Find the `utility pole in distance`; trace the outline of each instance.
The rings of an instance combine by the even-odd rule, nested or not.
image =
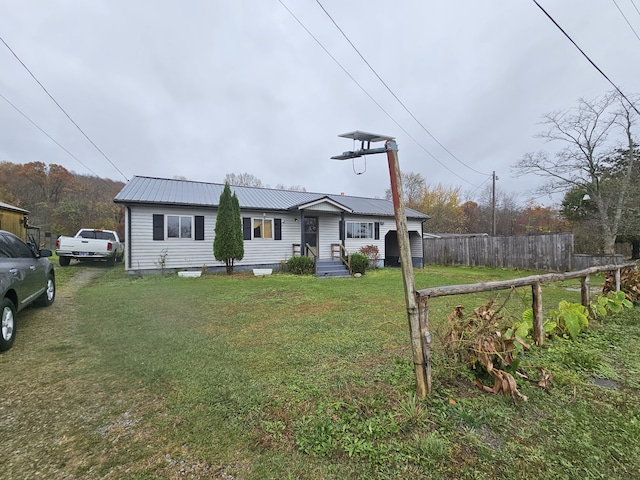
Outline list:
[[[417,392],[423,398],[429,393],[431,384],[430,371],[430,355],[424,355],[426,345],[422,344],[421,328],[417,302],[409,235],[405,208],[403,200],[402,184],[398,158],[398,148],[394,138],[365,132],[356,131],[338,136],[353,139],[361,142],[361,150],[351,151],[330,158],[340,160],[346,160],[377,153],[387,153],[388,164],[391,183],[391,189],[396,223],[396,227],[405,295],[405,300],[409,325]],[[370,149],[370,142],[385,141],[385,148]],[[429,342],[431,337],[426,324],[425,327],[425,341]]]
[[[493,170],[492,175],[492,224],[491,235],[494,236],[496,235],[496,181],[498,178]]]

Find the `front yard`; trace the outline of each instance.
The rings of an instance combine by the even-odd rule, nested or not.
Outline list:
[[[164,277],[129,278],[122,269],[69,266],[59,277],[58,298],[52,308],[23,311],[15,347],[1,356],[0,436],[3,444],[0,471],[2,478],[173,479],[389,478],[472,479],[640,478],[640,308],[604,319],[574,341],[557,339],[525,355],[521,364],[547,367],[553,374],[554,386],[549,393],[527,383],[519,386],[530,400],[515,405],[510,397],[485,394],[473,385],[470,373],[449,361],[441,349],[448,316],[455,306],[464,303],[469,311],[493,298],[501,305],[509,295],[508,291],[430,300],[430,318],[434,335],[434,393],[425,401],[416,399],[401,275],[397,268],[371,272],[358,279],[321,279],[277,274],[267,277],[211,275],[196,279]],[[432,267],[416,271],[417,288],[520,277],[531,273],[503,270]],[[545,309],[556,308],[560,299],[580,301],[577,281],[544,287]],[[501,314],[509,321],[531,305],[529,289],[513,291]]]

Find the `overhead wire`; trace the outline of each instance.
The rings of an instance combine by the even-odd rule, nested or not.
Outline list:
[[[640,116],[640,111],[636,107],[627,97],[621,90],[594,62],[578,45],[573,39],[556,21],[538,2],[537,0],[532,0],[538,7],[549,19],[564,35],[580,52],[595,69],[600,73],[629,104],[634,111]]]
[[[78,130],[91,144],[116,170],[127,182],[128,178],[124,174],[115,164],[94,142],[82,129],[45,87],[40,81],[0,35],[0,40],[30,75],[56,105]]]
[[[640,37],[628,19],[625,14],[616,1],[617,0],[612,0],[614,4],[624,19],[627,24],[634,34],[639,41],[640,41]]]
[[[470,166],[459,158],[453,153],[435,137],[413,113],[382,78],[354,44],[330,14],[319,0],[316,0],[316,2],[338,30],[362,60],[388,91],[403,108],[416,122],[439,146],[453,158],[461,164],[474,172],[487,177],[489,174],[481,172]]]
[[[41,132],[81,165],[94,175],[99,178],[100,178],[95,172],[59,142],[49,134],[41,127],[34,121],[22,111],[13,103],[0,93],[0,98],[1,98],[21,115]]]
[[[630,0],[630,1],[633,6],[635,10],[638,14],[640,17],[640,11],[636,5],[634,1],[635,0]]]
[[[462,177],[437,158],[413,136],[386,110],[353,76],[335,57],[306,26],[287,6],[282,0],[277,0],[282,6],[298,23],[307,33],[340,68],[369,98],[388,118],[392,121],[412,140],[424,151],[432,158],[444,168],[459,179],[475,187],[478,186]]]

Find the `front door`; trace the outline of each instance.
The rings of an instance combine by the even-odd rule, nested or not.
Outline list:
[[[312,254],[317,257],[318,253],[318,217],[304,217],[304,236],[305,244],[309,245],[309,252],[307,252],[306,247],[304,251],[307,256],[312,256]]]

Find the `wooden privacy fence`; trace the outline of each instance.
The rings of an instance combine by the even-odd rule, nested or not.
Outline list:
[[[441,238],[423,238],[423,255],[425,264],[479,266],[484,266],[496,268],[513,268],[548,271],[568,271],[572,269],[573,242],[573,233],[558,233],[554,234],[528,235],[496,237],[484,236],[456,236]]]
[[[590,305],[590,275],[601,271],[613,271],[615,276],[615,285],[616,291],[620,290],[620,275],[621,269],[628,268],[637,269],[635,262],[622,265],[613,265],[597,266],[578,271],[563,273],[555,273],[531,276],[502,281],[498,281],[461,285],[434,287],[417,291],[416,296],[418,304],[419,322],[423,346],[424,366],[427,377],[427,391],[431,392],[431,365],[430,354],[431,337],[429,325],[428,308],[428,302],[430,298],[453,295],[485,292],[489,291],[502,290],[528,286],[532,286],[532,305],[534,317],[533,326],[533,339],[538,346],[543,345],[544,337],[542,302],[542,284],[570,279],[581,278],[581,297],[582,303],[587,309]]]

